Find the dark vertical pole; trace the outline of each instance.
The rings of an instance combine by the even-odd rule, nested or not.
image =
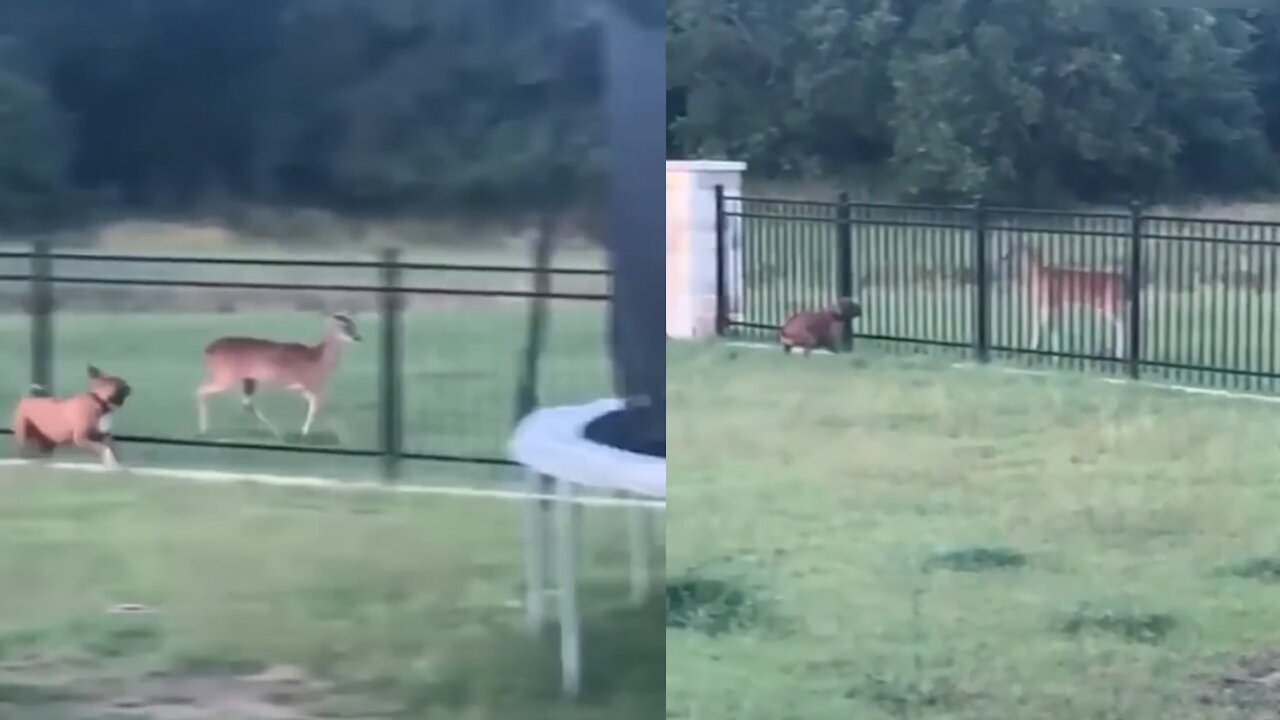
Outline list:
[[[983,199],[980,195],[975,197],[973,205],[973,229],[976,287],[974,349],[978,361],[985,363],[990,361],[990,320],[991,316],[990,301],[990,281],[987,234],[987,217]]]
[[[533,260],[535,271],[533,278],[533,296],[528,305],[527,332],[518,375],[514,420],[516,424],[537,407],[540,401],[538,390],[540,362],[545,347],[546,337],[548,297],[552,291],[551,266],[558,229],[558,218],[553,209],[548,208],[543,211],[539,224],[539,232],[534,244]]]
[[[611,305],[611,342],[617,390],[628,405],[620,420],[629,429],[624,435],[638,447],[663,448],[666,436],[666,350],[663,283],[665,268],[664,229],[666,128],[664,97],[666,91],[665,32],[661,3],[651,0],[598,4],[606,14],[606,114],[610,148],[609,233],[610,265],[614,272],[614,293]],[[631,22],[626,13],[641,9],[646,14],[643,23]]]
[[[717,184],[714,188],[715,210],[715,254],[716,270],[715,332],[717,336],[724,336],[728,328],[728,308],[726,246],[726,224],[724,186]]]
[[[32,243],[30,302],[31,324],[31,384],[40,388],[47,394],[52,394],[53,329],[52,315],[53,311],[52,262],[47,238],[37,237]]]
[[[836,254],[836,281],[839,300],[853,299],[853,276],[851,207],[848,193],[842,190],[837,197]],[[852,320],[846,317],[842,335],[842,352],[849,352],[852,348]]]
[[[1142,317],[1141,294],[1143,259],[1142,255],[1143,247],[1142,235],[1143,223],[1143,211],[1140,203],[1134,200],[1130,205],[1131,224],[1130,233],[1129,264],[1127,278],[1128,313],[1126,351],[1127,349],[1128,375],[1135,380],[1139,377],[1141,360]]]
[[[381,327],[382,331],[380,355],[380,432],[383,476],[386,481],[398,480],[402,451],[402,388],[401,383],[402,345],[402,296],[400,292],[401,269],[398,249],[390,248],[383,251],[381,259],[381,284],[379,302]]]

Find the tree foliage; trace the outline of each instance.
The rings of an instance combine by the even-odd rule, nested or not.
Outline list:
[[[597,34],[568,0],[16,0],[0,5],[0,213],[26,207],[33,195],[75,191],[109,197],[128,207],[151,210],[186,209],[214,200],[322,205],[348,211],[409,211],[479,207],[499,210],[571,195],[595,185],[602,139]],[[549,164],[564,169],[555,188],[545,182]],[[563,153],[550,147],[556,133],[566,139]]]
[[[720,155],[747,160],[756,171],[774,175],[838,175],[869,171],[895,193],[922,198],[954,198],[977,193],[1019,202],[1160,197],[1186,193],[1233,194],[1271,188],[1277,179],[1280,117],[1280,13],[1146,7],[1100,0],[767,0],[672,0],[668,7],[670,152],[692,156]]]

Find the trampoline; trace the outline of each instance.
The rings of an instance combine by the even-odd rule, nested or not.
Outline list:
[[[531,304],[517,403],[517,422],[508,453],[522,468],[530,494],[555,500],[530,499],[525,508],[526,615],[532,631],[543,632],[552,617],[548,600],[553,597],[559,629],[562,688],[569,697],[581,693],[583,658],[577,590],[577,564],[581,554],[577,496],[604,493],[633,497],[627,523],[631,600],[644,603],[653,590],[654,551],[666,498],[665,425],[665,60],[665,8],[658,0],[600,0],[585,14],[600,32],[609,146],[609,186],[607,241],[613,285],[608,326],[615,395],[572,406],[539,407],[536,389],[539,361],[545,340],[546,301],[541,297],[550,286],[548,271],[554,251],[556,225],[550,216],[542,223],[535,252],[535,294]]]

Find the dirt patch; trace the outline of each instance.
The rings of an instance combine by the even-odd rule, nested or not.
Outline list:
[[[0,716],[7,716],[5,710],[34,709],[57,712],[59,717],[104,720],[329,720],[337,718],[387,718],[398,714],[398,707],[339,692],[329,683],[313,677],[300,668],[287,665],[274,665],[253,673],[234,673],[229,671],[157,672],[138,678],[112,677],[72,663],[31,660],[0,665]]]
[[[1200,696],[1200,701],[1204,704],[1231,711],[1231,715],[1246,720],[1280,720],[1280,651],[1242,659],[1234,671],[1208,681],[1207,687]]]

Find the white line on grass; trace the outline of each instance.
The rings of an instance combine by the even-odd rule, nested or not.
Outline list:
[[[969,362],[951,363],[951,368],[966,370],[985,370],[1002,373],[1046,377],[1081,377],[1116,385],[1129,385],[1189,394],[1202,395],[1226,399],[1245,400],[1269,403],[1280,403],[1280,396],[1267,395],[1200,387],[1125,378],[1103,377],[1091,375],[1069,375],[1060,371],[1010,367],[997,365],[986,365]],[[773,344],[732,341],[724,344],[731,347],[762,350],[777,349]],[[817,350],[821,354],[832,354],[828,351]]]
[[[173,468],[133,467],[120,471],[111,471],[99,464],[63,462],[37,463],[21,459],[0,459],[0,467],[13,467],[26,466],[91,473],[112,473],[220,484],[250,483],[282,487],[354,492],[385,492],[401,494],[433,495],[511,500],[536,500],[559,501],[556,495],[456,487],[391,484],[368,481],[346,481],[316,477]],[[587,506],[616,506],[665,508],[665,502],[645,499],[590,496],[576,496],[570,502]]]
[[[1046,377],[1080,377],[1115,385],[1135,386],[1190,394],[1210,396],[1225,399],[1248,400],[1269,403],[1280,403],[1280,396],[1266,395],[1184,385],[1126,378],[1103,377],[1088,375],[1070,375],[1057,371],[1007,367],[995,365],[982,365],[974,363],[953,363],[951,367],[956,369],[975,370],[985,370],[1009,374],[1016,374]]]

